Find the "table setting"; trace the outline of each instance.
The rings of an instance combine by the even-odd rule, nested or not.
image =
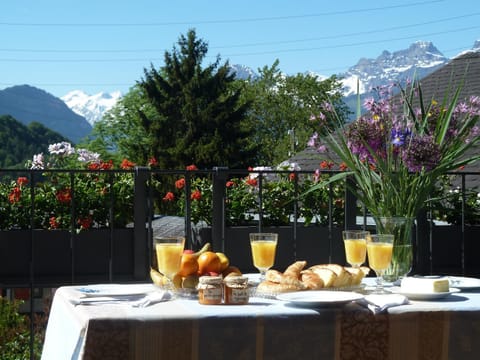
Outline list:
[[[282,271],[275,268],[275,249],[279,239],[275,236],[254,236],[252,242],[264,241],[269,243],[263,251],[258,244],[252,246],[252,259],[259,271],[255,273],[243,273],[227,261],[222,263],[208,245],[197,253],[168,250],[156,252],[158,266],[151,273],[151,282],[135,284],[90,284],[60,287],[54,296],[41,360],[72,359],[101,359],[107,357],[142,359],[173,358],[179,359],[228,357],[241,359],[335,358],[376,350],[385,357],[417,358],[426,354],[432,358],[451,358],[453,352],[468,360],[470,353],[480,353],[480,346],[476,340],[480,337],[480,279],[457,276],[419,277],[409,276],[395,283],[387,282],[378,283],[378,276],[372,276],[371,266],[364,266],[369,254],[367,245],[371,238],[368,234],[354,240],[362,243],[346,245],[346,251],[355,252],[347,265],[333,264],[308,264],[303,260],[296,261]],[[379,276],[391,257],[387,240],[377,257],[387,256],[373,263]],[[173,239],[174,246],[183,248],[183,241]],[[397,340],[405,336],[407,343]],[[449,344],[440,348],[434,344]]]

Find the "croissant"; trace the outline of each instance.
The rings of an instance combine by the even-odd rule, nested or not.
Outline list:
[[[272,269],[270,269],[266,271],[265,278],[268,282],[269,281],[276,283],[280,283],[281,279],[282,281],[283,274],[279,271]]]
[[[298,279],[300,278],[301,271],[303,270],[306,265],[307,261],[296,261],[296,262],[287,267],[283,274],[284,276],[291,277]]]
[[[291,265],[289,272],[282,273],[279,271],[272,269],[267,270],[264,281],[263,281],[258,285],[256,290],[258,294],[270,295],[275,294],[296,291],[308,290],[308,285],[300,280],[300,270],[305,266],[306,262],[299,262]],[[291,274],[289,276],[284,273]],[[298,273],[298,276],[294,275]]]

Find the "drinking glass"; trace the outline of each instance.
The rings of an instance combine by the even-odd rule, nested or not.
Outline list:
[[[383,275],[385,271],[389,266],[392,258],[394,235],[392,234],[372,234],[367,239],[367,250],[369,266],[371,268],[375,271],[377,277],[376,280],[376,288],[374,293],[380,294],[385,293],[383,286]]]
[[[173,282],[174,276],[179,272],[181,265],[181,260],[184,248],[185,237],[180,236],[174,237],[155,237],[155,247],[158,269],[168,280],[168,288],[172,290],[174,289]]]
[[[264,280],[266,271],[272,267],[274,263],[277,243],[278,241],[278,233],[250,233],[250,241],[254,266],[260,271],[260,279]]]
[[[359,230],[346,230],[342,232],[344,243],[345,248],[346,260],[352,267],[357,268],[361,266],[365,262],[366,258],[367,238],[370,234],[369,231]]]

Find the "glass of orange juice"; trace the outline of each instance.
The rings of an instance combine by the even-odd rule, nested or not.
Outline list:
[[[276,248],[278,240],[278,233],[249,233],[252,253],[253,263],[256,268],[260,271],[260,277],[262,281],[265,277],[266,271],[272,267],[274,263],[275,259]]]
[[[380,294],[385,293],[383,286],[383,275],[385,271],[389,266],[391,262],[394,238],[394,234],[371,234],[367,239],[367,250],[369,267],[374,270],[377,276],[375,293]]]
[[[342,232],[345,248],[346,260],[352,267],[357,268],[361,266],[365,262],[366,258],[366,251],[367,237],[370,235],[368,231],[360,230],[346,230]]]
[[[173,283],[173,277],[179,272],[181,264],[181,260],[184,248],[185,238],[181,236],[174,236],[170,237],[155,237],[155,247],[158,269],[169,281],[168,287],[172,289],[174,288]]]

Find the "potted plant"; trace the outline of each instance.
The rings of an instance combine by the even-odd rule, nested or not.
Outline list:
[[[412,258],[411,250],[407,252],[403,251],[403,246],[411,246],[411,234],[412,222],[427,205],[439,179],[448,172],[457,170],[480,159],[477,152],[468,153],[480,140],[478,124],[480,101],[477,95],[463,101],[459,100],[460,87],[452,94],[446,94],[441,103],[433,99],[424,99],[422,89],[418,81],[413,81],[405,88],[396,83],[393,87],[378,88],[378,97],[365,100],[366,113],[350,124],[340,124],[337,128],[323,136],[317,136],[312,141],[317,147],[325,149],[325,145],[343,162],[346,170],[329,179],[330,182],[350,178],[349,189],[365,206],[375,221],[378,232],[396,232],[384,227],[386,218],[401,218],[407,221],[404,228],[408,231],[396,233],[391,267],[387,271],[392,280],[407,274],[396,270]],[[321,185],[315,185],[310,191],[314,191]],[[398,90],[398,95],[394,96],[393,89]]]

